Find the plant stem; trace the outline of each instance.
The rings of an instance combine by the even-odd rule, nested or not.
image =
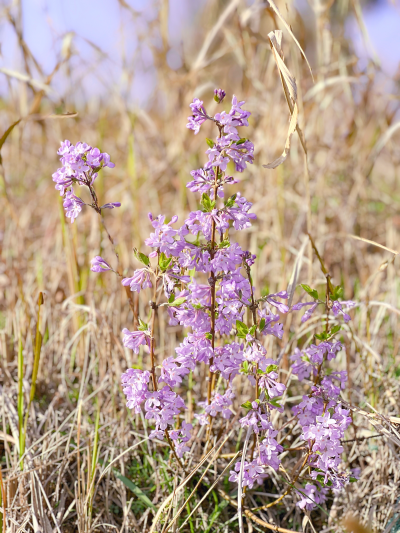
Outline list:
[[[0,504],[2,505],[3,509],[3,513],[0,514],[0,527],[2,531],[2,533],[6,533],[6,496],[4,488],[4,484],[3,482],[1,464],[0,467]]]
[[[310,233],[308,233],[308,236],[310,240],[313,249],[316,254],[318,259],[320,263],[321,269],[324,274],[327,278],[328,289],[329,289],[330,294],[333,294],[334,290],[334,288],[331,282],[330,277],[330,276],[320,255],[313,239]]]
[[[248,278],[250,284],[251,298],[251,308],[253,321],[253,325],[257,326],[257,317],[256,310],[258,306],[255,302],[253,288],[253,283],[251,275],[251,267],[246,263],[244,263],[245,268]],[[259,387],[258,385],[259,381],[258,370],[259,366],[257,362],[256,367],[256,384],[255,399],[257,400],[259,397]],[[257,339],[257,328],[254,334],[256,341]]]
[[[103,227],[105,231],[112,246],[113,251],[117,259],[117,274],[122,277],[121,269],[120,268],[119,257],[118,253],[116,249],[115,243],[111,235],[106,226],[105,221],[100,208],[94,207],[95,211],[99,214],[101,221]],[[138,305],[136,305],[132,296],[129,286],[124,287],[128,300],[129,306],[133,313],[134,321],[134,327],[137,328],[138,324]],[[92,189],[93,188],[89,187],[91,191],[92,194]],[[94,197],[96,197],[95,194],[93,190]],[[97,203],[97,197],[96,200]]]
[[[215,275],[212,270],[208,281],[211,289],[211,333],[212,337],[211,341],[213,354],[214,354],[215,344],[215,312],[216,290],[216,279]],[[207,400],[208,406],[211,402],[211,398],[213,387],[213,374],[211,370],[211,367],[213,363],[213,356],[210,360],[210,367],[209,371],[208,382]],[[215,242],[216,224],[214,218],[212,220],[211,249],[210,254],[212,260],[215,254]],[[215,173],[214,190],[214,200],[216,202],[218,185],[217,181],[218,177],[219,169],[217,166]],[[211,426],[211,416],[209,416],[210,422]]]
[[[89,485],[90,496],[89,497],[89,524],[92,520],[93,508],[93,499],[95,487],[93,481],[95,476],[98,456],[99,452],[99,434],[100,412],[100,404],[97,396],[95,397],[97,408],[96,412],[95,427],[95,432],[92,457],[91,468],[88,485]]]
[[[255,508],[252,509],[252,511],[264,510],[276,505],[278,503],[287,495],[291,492],[293,486],[291,486],[281,495],[281,496],[274,501],[261,507]],[[291,483],[291,485],[293,485],[297,481],[300,476],[301,472],[305,465],[309,457],[310,453],[310,451],[308,451],[301,466],[296,475]]]
[[[156,301],[157,295],[158,269],[157,266],[155,274],[155,281],[154,286],[153,299],[150,303],[152,311],[150,323],[150,346],[151,368],[152,381],[153,385],[153,390],[156,391],[158,390],[155,368],[155,339],[154,335],[155,327],[155,319],[158,306]],[[167,429],[165,429],[165,433],[167,441],[170,447],[172,452],[180,467],[183,469],[182,463],[177,455],[174,444],[170,438],[169,434]]]
[[[23,429],[23,408],[24,404],[23,389],[23,367],[24,363],[23,352],[22,339],[20,335],[19,339],[18,354],[18,392],[17,409],[18,413],[19,433],[19,444],[20,460],[23,454],[25,436]],[[22,471],[23,468],[23,463],[21,460],[20,467]]]
[[[42,292],[40,291],[37,303],[38,308],[35,343],[34,354],[34,360],[32,374],[32,381],[31,385],[29,401],[25,415],[25,416],[22,434],[23,434],[22,440],[20,436],[20,457],[22,457],[25,451],[27,428],[29,413],[31,405],[35,395],[36,389],[37,378],[38,374],[41,350],[42,344],[42,336],[40,330],[40,308],[44,301]],[[21,461],[21,469],[23,468],[23,464]]]

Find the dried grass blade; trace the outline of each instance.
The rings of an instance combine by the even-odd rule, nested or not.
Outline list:
[[[232,430],[221,444],[216,452],[214,456],[202,474],[200,479],[191,493],[179,510],[177,512],[173,519],[166,529],[168,531],[170,527],[174,524],[179,517],[182,511],[183,511],[190,500],[195,493],[202,480],[213,463],[218,456],[220,451],[229,438],[232,436]],[[194,511],[190,515],[185,522],[186,523]],[[241,452],[239,452],[234,456],[236,457]]]
[[[49,94],[55,94],[55,91],[48,85],[38,80],[32,78],[26,74],[6,68],[0,66],[0,71],[7,76],[14,78],[27,83]]]
[[[178,492],[183,489],[193,476],[206,461],[214,451],[216,446],[214,446],[202,459],[195,467],[186,477],[180,485],[179,485],[174,493],[169,495],[163,502],[159,508],[157,513],[154,519],[149,533],[154,533],[157,524],[163,510]]]
[[[269,5],[270,4],[271,8],[276,14],[279,18],[291,36],[299,49],[306,62],[313,80],[314,80],[312,70],[305,53],[297,39],[293,33],[290,26],[285,20],[273,0],[268,0]]]
[[[238,511],[239,529],[240,533],[243,533],[243,527],[242,504],[242,483],[243,479],[244,465],[248,444],[250,437],[252,431],[250,426],[247,431],[245,441],[243,447],[243,451],[238,479]]]
[[[217,484],[219,481],[223,476],[227,470],[234,462],[238,456],[241,452],[240,451],[236,453],[236,454],[224,469],[218,477],[198,503],[187,518],[180,528],[179,531],[185,526],[192,515],[194,514],[201,504]]]
[[[236,8],[240,4],[240,0],[232,0],[226,8],[221,14],[218,20],[211,30],[208,33],[204,41],[196,60],[195,61],[192,68],[193,71],[197,70],[203,67],[205,63],[205,58],[209,48],[210,48],[211,44],[219,31]]]
[[[0,514],[1,528],[3,533],[6,533],[6,498],[3,481],[1,469],[0,467],[0,504],[3,508],[3,512]]]
[[[287,135],[283,152],[281,156],[272,162],[262,166],[265,168],[274,169],[283,163],[287,158],[289,154],[292,134],[296,131],[298,124],[297,88],[295,79],[290,72],[283,60],[283,53],[281,48],[282,36],[282,31],[278,30],[269,33],[268,35],[272,51],[277,65],[287,101],[290,109],[291,116]]]
[[[307,237],[304,237],[302,245],[297,255],[287,290],[288,296],[288,305],[290,309],[293,300],[295,289],[296,289],[298,276],[301,269],[303,258],[304,252],[308,241]]]
[[[307,101],[312,99],[317,94],[326,88],[334,85],[340,83],[361,83],[361,80],[359,78],[352,76],[334,76],[329,78],[328,78],[319,82],[310,89],[308,90],[303,99],[303,101]]]
[[[19,338],[18,353],[18,389],[17,410],[18,414],[19,436],[19,448],[20,460],[22,455],[21,451],[24,447],[23,439],[23,408],[24,404],[23,381],[23,364],[24,366],[23,348],[21,334]],[[21,469],[23,469],[23,462],[20,463]]]
[[[368,176],[371,172],[378,156],[381,151],[390,139],[396,132],[396,131],[400,129],[400,120],[390,126],[385,132],[378,140],[371,152],[369,158],[370,163],[370,167],[367,173]]]
[[[398,255],[400,252],[397,251],[387,247],[381,244],[371,240],[351,234],[347,234],[347,236],[352,238],[358,240],[368,243],[381,248],[390,252],[396,255]],[[399,124],[400,126],[400,121]]]
[[[259,518],[251,511],[249,509],[245,509],[244,514],[251,520],[261,526],[268,529],[281,533],[296,533],[295,531],[280,527],[276,526],[277,525],[270,524]],[[218,490],[220,495],[234,507],[238,507],[237,501],[232,498],[221,489]]]
[[[361,31],[364,42],[366,48],[371,54],[376,65],[380,66],[380,60],[373,46],[370,38],[368,32],[364,19],[361,6],[359,0],[352,0],[352,2],[357,22]]]
[[[58,521],[55,516],[52,508],[48,499],[44,488],[38,476],[36,470],[33,474],[39,487],[39,488],[43,495],[43,497],[45,501],[55,525],[58,532],[58,533],[62,533],[59,526]]]

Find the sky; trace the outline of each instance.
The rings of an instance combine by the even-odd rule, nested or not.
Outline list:
[[[148,44],[143,44],[143,35],[151,46],[161,48],[161,40],[159,35],[151,33],[152,22],[157,15],[160,0],[122,0],[130,9],[122,8],[118,0],[22,0],[24,38],[46,75],[50,73],[63,54],[72,51],[71,67],[73,78],[69,79],[59,75],[55,76],[54,87],[59,94],[64,94],[66,83],[72,85],[85,101],[89,91],[92,97],[109,93],[109,87],[118,86],[119,93],[139,105],[144,105],[156,83],[156,77],[152,62],[152,53]],[[385,72],[392,74],[398,71],[400,59],[400,0],[380,0],[372,5],[363,7],[364,20],[370,37],[372,47],[366,47],[355,19],[349,19],[346,32],[353,39],[356,52],[366,61],[375,51]],[[181,67],[180,52],[184,34],[196,25],[196,13],[205,0],[169,0],[168,29],[170,48],[166,59],[172,69]],[[1,44],[0,67],[22,72],[24,68],[15,34],[9,23],[2,20],[0,24],[0,40]],[[7,81],[4,74],[0,73],[0,93],[7,91]],[[10,5],[11,0],[0,0],[1,7]],[[32,77],[43,80],[39,72],[33,72]],[[135,75],[131,81],[128,74],[134,68]]]
[[[347,29],[348,35],[351,35],[354,45],[356,51],[359,56],[365,58],[372,56],[374,52],[380,60],[381,66],[385,73],[392,75],[399,71],[400,61],[400,4],[399,0],[380,0],[376,3],[363,7],[363,16],[373,50],[364,43],[361,32],[355,19],[351,19]]]
[[[149,27],[157,15],[158,5],[157,0],[125,0],[131,10],[123,8],[119,5],[118,0],[22,0],[23,25],[24,39],[45,73],[49,74],[62,56],[61,52],[67,53],[69,45],[73,55],[71,62],[74,78],[73,82],[78,90],[90,90],[91,95],[104,94],[104,88],[117,83],[123,94],[124,85],[128,86],[127,72],[135,65],[135,76],[129,94],[141,103],[148,95],[155,82],[151,51],[148,46],[140,43],[140,37],[146,34],[152,46],[161,47],[161,41],[158,35],[149,35]],[[192,3],[179,0],[170,0],[168,29],[171,48],[166,59],[173,69],[181,66],[179,53],[183,28],[193,24],[193,19],[201,2]],[[1,46],[0,67],[23,72],[24,67],[14,30],[7,21],[1,20],[0,25],[0,38]],[[56,76],[54,88],[62,94],[65,81],[64,77]],[[0,73],[0,93],[6,86],[4,75]],[[42,79],[39,72],[34,72],[31,77]],[[9,5],[11,1],[5,0],[2,5]]]

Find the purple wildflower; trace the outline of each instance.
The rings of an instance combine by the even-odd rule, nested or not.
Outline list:
[[[141,404],[145,401],[148,390],[148,384],[150,377],[150,372],[130,368],[121,377],[122,387],[127,400],[127,407],[135,410],[136,413],[139,413]]]
[[[122,331],[123,335],[124,333],[123,343],[125,347],[132,349],[135,353],[139,353],[139,348],[142,344],[150,348],[150,335],[149,331],[138,331],[130,332],[126,327]]]
[[[66,217],[71,219],[72,224],[82,210],[82,205],[85,205],[85,203],[71,191],[68,191],[65,195],[64,199],[63,204],[65,211]]]
[[[130,286],[130,290],[134,292],[138,292],[139,293],[141,289],[149,288],[153,287],[150,278],[150,273],[147,269],[143,268],[144,269],[137,269],[132,277],[128,278],[124,278],[121,283],[125,286]]]
[[[99,273],[111,270],[113,270],[111,266],[101,257],[99,256],[95,256],[91,261],[91,271]]]
[[[197,98],[196,97],[190,105],[192,112],[192,116],[188,117],[187,128],[193,130],[196,135],[199,131],[201,126],[207,119],[206,111],[203,105],[203,101],[202,101]]]

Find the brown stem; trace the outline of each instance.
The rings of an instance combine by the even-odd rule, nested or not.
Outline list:
[[[285,528],[279,527],[277,525],[266,522],[255,515],[252,511],[248,509],[244,509],[243,512],[245,516],[254,522],[263,527],[279,533],[295,533],[294,531]],[[226,492],[221,489],[217,489],[222,498],[229,502],[232,506],[237,508],[237,501],[230,497]]]
[[[275,505],[281,501],[284,497],[290,493],[294,485],[299,478],[303,469],[312,453],[312,449],[315,442],[313,439],[310,444],[309,448],[301,466],[294,477],[289,488],[275,501],[261,507],[256,508],[252,509],[253,511],[258,510],[262,510],[267,509]],[[322,416],[324,415],[327,406],[327,402],[325,402],[323,411]]]
[[[211,290],[211,334],[212,338],[211,340],[213,354],[215,347],[215,324],[216,280],[215,274],[212,270],[209,279],[209,283]],[[213,363],[213,356],[210,360],[210,367],[209,371],[208,382],[207,400],[208,406],[211,402],[211,398],[213,387],[213,374],[211,370],[211,367]],[[212,220],[211,244],[211,248],[210,252],[211,260],[214,258],[215,252],[215,247],[216,243],[215,240],[216,226],[214,218]],[[219,168],[217,167],[215,172],[214,191],[214,201],[218,200],[217,199],[218,179],[219,172]],[[211,424],[211,416],[210,418],[210,426]]]
[[[261,507],[253,508],[252,511],[260,510],[264,510],[269,508],[275,505],[281,501],[284,497],[290,493],[293,487],[291,486],[281,495],[281,496],[274,501],[268,504]],[[311,453],[308,451],[306,456],[298,472],[291,483],[291,485],[294,485],[294,484],[298,479]]]
[[[113,251],[117,259],[117,274],[122,277],[119,260],[119,256],[113,239],[106,226],[105,221],[100,209],[97,205],[97,198],[93,188],[89,187],[96,206],[95,209],[99,214],[101,221],[103,227],[105,231],[112,246]],[[124,286],[130,308],[132,310],[134,319],[134,328],[136,329],[138,325],[138,298],[136,298],[136,302],[134,302],[129,286]]]
[[[156,300],[157,296],[157,291],[158,273],[156,269],[155,275],[154,290],[153,295],[153,299],[150,303],[152,311],[151,315],[150,324],[150,346],[151,368],[152,382],[154,391],[158,390],[155,367],[155,339],[154,335],[155,327],[155,321],[158,305]],[[176,453],[175,447],[170,437],[167,428],[165,431],[166,439],[170,447],[172,452],[180,467],[183,469],[183,465]]]
[[[2,470],[0,466],[0,486],[2,502],[3,511],[2,516],[3,527],[2,528],[2,533],[6,533],[6,521],[7,523],[6,516],[6,497],[3,480],[2,475]]]
[[[253,325],[257,326],[257,316],[256,312],[257,306],[255,302],[253,289],[253,285],[250,266],[245,263],[245,267],[248,278],[250,284],[251,298],[251,308],[253,321]],[[255,399],[257,400],[259,397],[259,387],[258,383],[259,383],[258,369],[259,367],[257,362],[256,367],[256,384]],[[254,334],[257,340],[257,328]]]
[[[326,323],[325,332],[328,333],[329,327],[329,316],[330,310],[332,306],[332,303],[330,299],[330,291],[329,286],[330,280],[330,276],[328,273],[326,276],[327,283],[326,294]]]
[[[334,288],[330,280],[330,276],[320,255],[313,239],[310,233],[308,233],[309,238],[313,249],[320,263],[321,269],[324,274],[327,278],[327,282],[329,291],[332,295],[334,291]]]
[[[150,347],[151,367],[151,371],[153,387],[153,390],[156,391],[158,390],[156,378],[155,367],[155,341],[154,334],[155,318],[157,306],[156,302],[154,297],[154,300],[150,303],[152,310],[150,325]],[[156,291],[156,282],[155,284],[155,293]]]

